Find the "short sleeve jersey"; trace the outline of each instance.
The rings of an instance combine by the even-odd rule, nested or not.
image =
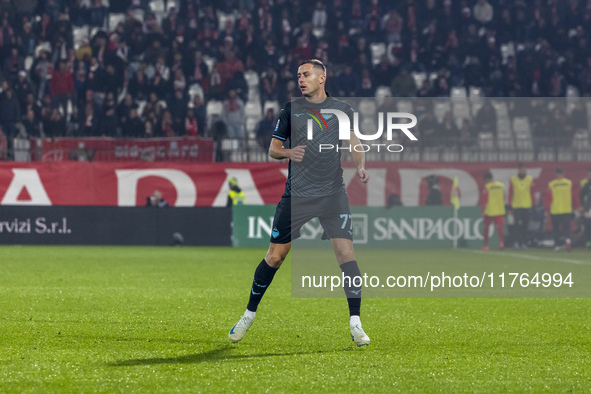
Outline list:
[[[339,124],[336,114],[321,113],[321,109],[337,109],[347,114],[350,122],[353,118],[353,110],[349,104],[329,96],[321,103],[312,103],[303,98],[287,103],[281,111],[275,129],[273,137],[283,141],[287,141],[287,147],[291,148],[301,145],[306,145],[305,155],[302,162],[289,162],[289,167],[284,196],[307,197],[319,197],[332,195],[344,191],[343,172],[341,164],[341,152],[336,148],[340,147],[339,132]],[[309,123],[312,128],[312,139],[308,139],[309,135],[308,131]]]

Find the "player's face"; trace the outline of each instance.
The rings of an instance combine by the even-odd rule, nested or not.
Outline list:
[[[519,175],[523,176],[527,175],[526,174],[527,169],[524,167],[520,167],[518,171]]]
[[[297,77],[298,75],[298,84],[302,93],[306,97],[312,97],[316,96],[321,88],[323,89],[323,85],[326,77],[323,73],[319,68],[315,67],[311,64],[304,64],[299,67]]]

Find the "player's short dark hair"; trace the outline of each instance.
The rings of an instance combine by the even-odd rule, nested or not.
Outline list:
[[[558,167],[558,169],[557,167],[555,171],[556,173],[557,174],[563,174],[564,172],[562,168]]]
[[[493,179],[493,176],[491,172],[489,171],[487,171],[484,175],[484,180],[488,180]]]
[[[326,68],[325,66],[320,60],[316,59],[308,59],[303,61],[298,65],[301,66],[305,64],[312,64],[313,66],[314,67],[322,69],[323,72],[326,73]]]
[[[527,167],[526,166],[526,164],[522,162],[521,161],[518,165],[518,167],[519,169]]]

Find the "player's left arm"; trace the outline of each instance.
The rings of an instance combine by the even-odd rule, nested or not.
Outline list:
[[[351,156],[357,170],[357,175],[360,179],[362,183],[368,183],[370,178],[369,173],[365,169],[365,154],[363,151],[359,152],[353,148],[361,143],[358,138],[353,131],[351,132],[351,136],[349,140],[346,140],[346,142],[351,148]]]

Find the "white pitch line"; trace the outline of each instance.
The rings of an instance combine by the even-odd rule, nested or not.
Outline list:
[[[580,265],[589,265],[584,262],[578,260],[568,259],[564,259],[544,257],[540,257],[531,255],[514,253],[489,251],[472,250],[471,253],[482,254],[489,254],[502,255],[534,260],[543,260],[561,262]]]
[[[486,255],[488,254],[501,255],[512,256],[526,259],[537,260],[542,259],[536,256],[527,255],[512,253],[498,252],[492,251],[488,251],[472,250],[471,252],[478,254],[482,254]]]

